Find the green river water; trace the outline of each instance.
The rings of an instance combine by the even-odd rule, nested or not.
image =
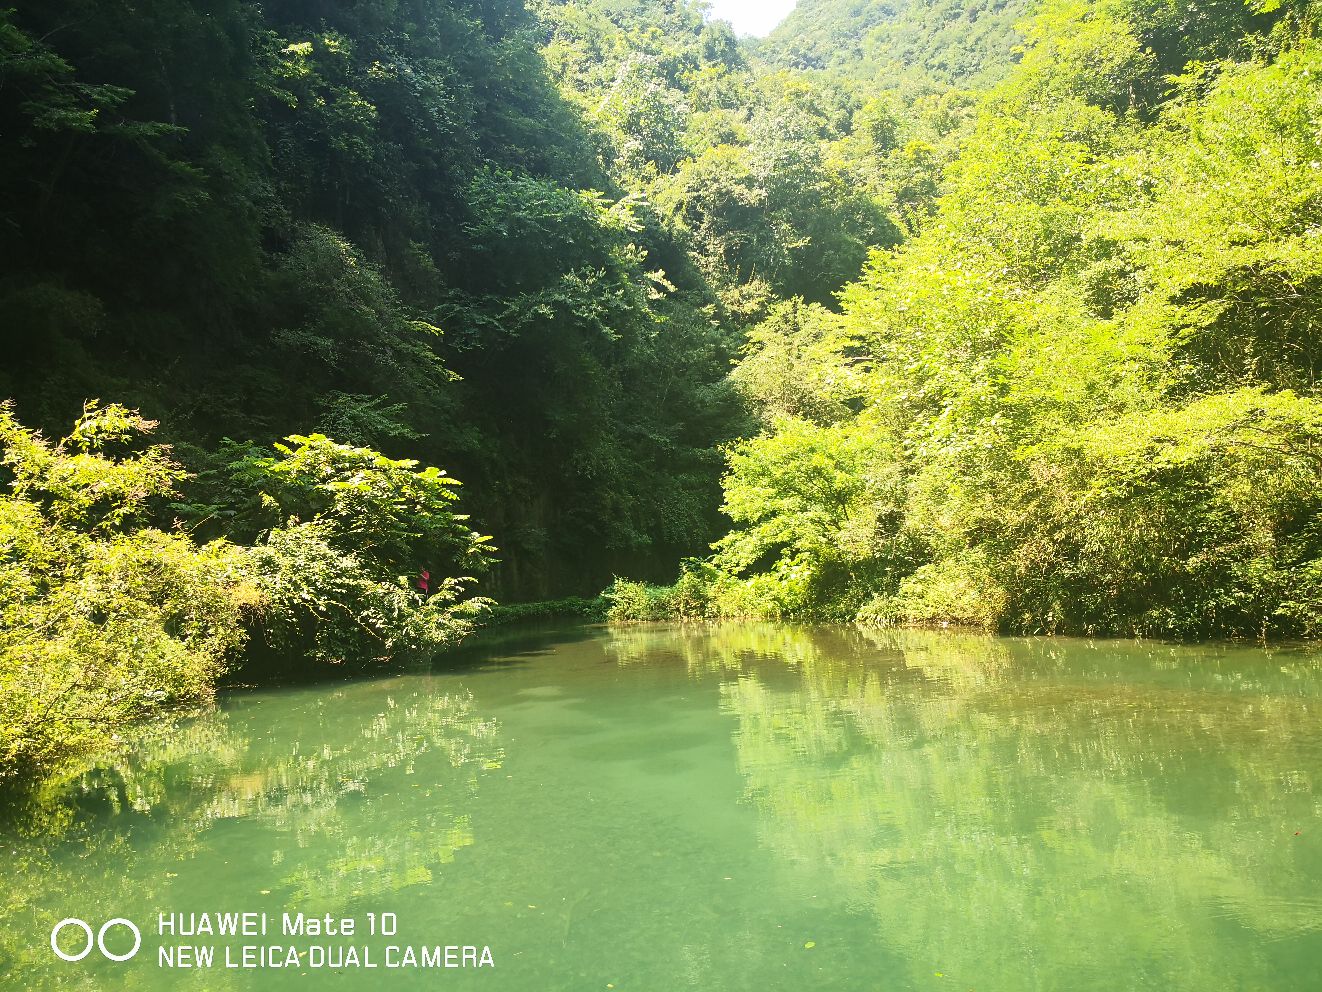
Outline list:
[[[431,673],[224,695],[216,712],[175,727],[145,731],[128,752],[44,793],[4,825],[0,913],[0,989],[212,989],[749,990],[937,990],[995,992],[1038,990],[1322,990],[1322,656],[1305,652],[755,625],[496,631]],[[62,918],[135,920],[143,933],[140,953],[120,964],[94,951],[76,963],[53,956],[50,929]],[[159,915],[247,911],[271,920],[267,938],[159,935]],[[494,968],[386,968],[389,947],[489,946]],[[355,919],[353,937],[281,937],[284,912]],[[228,969],[220,955],[265,944],[304,953],[297,966]],[[162,947],[213,945],[211,968],[163,968]],[[309,955],[359,949],[359,967],[317,966]],[[132,936],[117,926],[105,938],[111,953],[128,951]],[[394,936],[366,933],[381,914],[395,914]],[[76,955],[86,937],[66,927],[61,948]]]

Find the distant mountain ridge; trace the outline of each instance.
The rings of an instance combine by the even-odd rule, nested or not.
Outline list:
[[[907,79],[928,80],[947,85],[974,86],[998,79],[1014,61],[1014,49],[1021,39],[1015,25],[1036,6],[1035,0],[801,0],[795,9],[757,48],[759,56],[767,62],[794,68],[833,70],[852,77],[898,83]]]

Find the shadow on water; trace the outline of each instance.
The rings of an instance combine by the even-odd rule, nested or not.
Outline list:
[[[427,660],[405,665],[386,665],[358,668],[292,663],[258,673],[251,664],[223,678],[220,690],[230,696],[255,690],[304,689],[311,687],[382,680],[433,672],[458,673],[480,671],[483,667],[496,662],[504,666],[548,655],[553,647],[567,645],[600,637],[605,625],[579,622],[529,621],[479,629],[458,645]]]
[[[554,650],[581,643],[600,639],[608,633],[607,625],[595,623],[547,621],[529,621],[481,629],[455,649],[436,657],[430,667],[435,671],[458,672],[479,671],[495,662],[503,667],[510,663],[549,656]]]

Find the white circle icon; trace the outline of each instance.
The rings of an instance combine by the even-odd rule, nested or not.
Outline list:
[[[124,918],[115,918],[106,922],[100,929],[97,935],[97,944],[103,955],[110,960],[118,962],[125,961],[135,956],[140,948],[142,939],[140,931],[135,924]],[[131,930],[134,936],[134,942],[132,948],[125,954],[117,955],[109,951],[105,945],[104,938],[107,930],[116,925],[123,926]]]
[[[140,948],[142,939],[140,930],[133,922],[124,918],[114,918],[104,923],[94,937],[92,928],[86,921],[76,918],[66,918],[56,924],[51,933],[50,944],[54,953],[63,960],[71,962],[80,961],[90,953],[94,944],[108,960],[119,962],[128,960],[136,955]],[[126,927],[133,933],[134,941],[132,948],[127,953],[121,954],[112,953],[106,946],[105,939],[108,930],[116,926]],[[62,930],[69,926],[75,926],[86,934],[86,945],[78,954],[68,954],[59,947],[59,936]]]
[[[82,920],[74,918],[67,918],[56,924],[51,933],[51,946],[54,953],[65,961],[74,962],[81,960],[91,951],[94,941],[93,933],[89,924]],[[82,929],[86,934],[87,941],[84,949],[77,955],[66,954],[58,945],[58,936],[61,930],[70,925],[74,925]]]

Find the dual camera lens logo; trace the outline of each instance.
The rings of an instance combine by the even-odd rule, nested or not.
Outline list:
[[[113,918],[104,923],[94,936],[92,926],[85,921],[77,918],[66,918],[54,926],[50,940],[52,951],[63,960],[71,962],[79,961],[86,957],[95,946],[106,959],[120,963],[134,957],[140,949],[142,938],[139,928],[132,922],[124,918]],[[105,940],[108,931],[117,926],[127,928],[133,935],[132,948],[126,953],[115,953],[108,949]],[[61,931],[68,927],[72,927],[82,930],[86,937],[86,942],[81,951],[75,954],[68,953],[59,946],[59,938]]]

